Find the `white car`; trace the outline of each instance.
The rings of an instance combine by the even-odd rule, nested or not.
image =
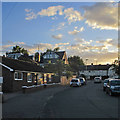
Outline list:
[[[81,86],[81,82],[80,82],[79,78],[73,78],[70,82],[70,87],[73,86],[79,86],[77,87]]]
[[[95,77],[94,79],[94,83],[101,83],[102,81],[101,77]]]

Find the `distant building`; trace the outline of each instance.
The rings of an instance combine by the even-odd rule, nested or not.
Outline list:
[[[24,59],[28,60],[26,59],[34,60],[34,56],[33,55],[29,55],[25,54],[25,55],[22,53],[17,53],[11,52],[7,54],[6,55],[7,58],[18,59],[19,59],[23,60],[21,59],[26,60]]]
[[[14,59],[17,59],[24,54],[20,53],[15,53],[11,52],[7,54],[6,53],[6,57]]]
[[[53,52],[55,51],[50,51],[43,53],[41,57],[41,62],[40,63],[44,65],[47,64],[52,63],[53,64],[57,62],[57,60],[61,60],[64,61],[64,64],[68,64],[68,61],[67,56],[65,51]]]
[[[94,77],[101,76],[103,80],[104,79],[109,77],[108,73],[109,69],[111,66],[112,65],[95,65],[91,64],[93,65],[89,65],[85,66],[87,65],[81,66],[80,65],[79,71],[79,75],[83,75],[86,76],[87,79],[94,79]]]
[[[113,65],[109,68],[108,72],[108,76],[111,78],[118,78],[118,73],[117,75],[116,70],[114,66]]]

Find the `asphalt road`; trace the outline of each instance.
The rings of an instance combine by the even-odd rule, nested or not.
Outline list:
[[[89,83],[85,86],[79,87],[73,87],[57,94],[54,96],[53,97],[46,105],[43,112],[44,113],[42,117],[47,118],[118,118],[119,113],[119,96],[116,96],[112,97],[104,93],[102,89],[102,84],[95,84],[92,82],[87,82]]]
[[[95,84],[92,82],[88,82],[86,86],[76,87],[66,87],[61,86],[54,88],[48,88],[48,89],[29,94],[23,95],[20,96],[12,99],[3,104],[3,118],[118,118],[119,113],[119,107],[120,103],[119,96],[115,96],[111,97],[111,96],[105,94],[102,89],[102,84]]]

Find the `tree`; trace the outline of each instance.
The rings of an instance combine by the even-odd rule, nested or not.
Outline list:
[[[60,48],[58,46],[56,49],[55,47],[53,51],[55,52],[58,52]]]
[[[17,45],[14,47],[13,46],[12,52],[15,53],[21,53],[21,47]]]
[[[73,72],[77,72],[78,75],[79,73],[79,69],[80,65],[84,65],[84,63],[82,59],[78,56],[72,56],[74,57],[69,57],[68,60],[69,64],[72,69]]]
[[[28,51],[25,49],[17,45],[16,46],[12,48],[12,53],[23,53],[24,55],[28,55]],[[7,52],[6,54],[8,54]]]
[[[52,51],[52,49],[47,49],[46,52],[48,52]]]

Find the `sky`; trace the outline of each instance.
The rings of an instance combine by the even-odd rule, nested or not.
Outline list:
[[[11,51],[13,46],[18,45],[28,50],[31,55],[38,51],[38,45],[40,52],[44,52],[48,49],[53,49],[60,46],[60,51],[66,51],[67,57],[76,55],[81,57],[85,62],[87,58],[87,65],[92,63],[97,64],[103,64],[112,63],[118,56],[118,8],[117,3],[113,2],[96,2],[98,3],[92,2],[3,2],[2,5],[2,49],[0,50],[0,54],[4,54],[8,51]]]

